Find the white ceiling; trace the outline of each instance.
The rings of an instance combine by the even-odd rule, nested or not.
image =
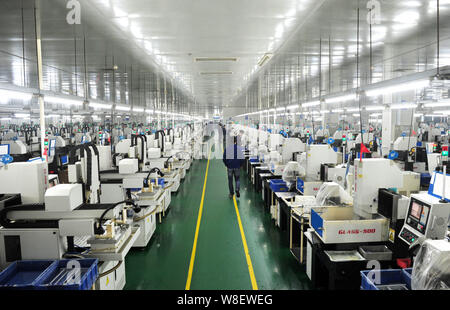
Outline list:
[[[313,6],[321,1],[309,0],[232,0],[222,1],[200,0],[126,0],[90,0],[112,25],[124,31],[126,36],[130,37],[173,77],[179,79],[186,90],[191,91],[197,100],[203,104],[226,105],[237,90],[241,88],[252,73],[257,69],[259,60],[265,53],[274,51],[292,31],[296,25],[310,13]],[[229,57],[236,58],[238,61],[210,61],[196,62],[197,57],[209,57],[220,58]]]

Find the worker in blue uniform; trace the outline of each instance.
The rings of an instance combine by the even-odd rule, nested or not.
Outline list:
[[[232,199],[234,194],[233,177],[236,183],[236,197],[239,198],[240,196],[240,170],[244,163],[244,151],[239,141],[238,142],[239,137],[231,137],[233,143],[228,143],[225,149],[223,156],[223,161],[227,169],[229,189],[229,198]]]

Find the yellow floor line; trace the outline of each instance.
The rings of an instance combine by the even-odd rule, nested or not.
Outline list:
[[[208,155],[208,160],[207,165],[204,182],[202,196],[200,205],[195,234],[193,246],[191,256],[188,274],[185,290],[190,290],[190,287],[191,283],[194,264],[195,260],[196,250],[198,238],[199,230],[201,221],[204,202],[205,193],[208,173],[210,161],[211,149]]]
[[[234,195],[233,198],[236,213],[238,221],[240,231],[243,245],[247,263],[250,277],[252,285],[252,289],[254,290],[258,290],[258,288],[253,268],[252,263],[247,244],[246,239],[241,220],[237,205],[236,199]],[[223,145],[222,146],[222,152],[224,152]]]
[[[235,208],[241,236],[244,249],[247,263],[250,277],[252,285],[252,289],[254,290],[258,290],[258,288],[253,268],[252,263],[247,244],[246,239],[241,220],[237,205],[236,199],[234,195],[233,198]]]

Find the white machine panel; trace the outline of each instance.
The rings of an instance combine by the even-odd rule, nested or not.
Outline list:
[[[58,212],[71,211],[78,207],[83,203],[82,186],[81,184],[59,184],[47,190],[45,194],[45,210],[48,211]]]
[[[157,159],[161,157],[161,149],[159,148],[149,148],[148,151],[148,158],[151,159]]]
[[[109,146],[101,146],[97,145],[97,148],[99,153],[100,171],[104,171],[111,170],[112,168],[112,162],[111,147]]]
[[[129,149],[131,146],[131,139],[123,139],[116,144],[115,148],[115,152],[121,154],[128,154],[129,150]]]
[[[61,236],[76,236],[80,237],[89,236],[94,236],[94,219],[70,219],[68,220],[60,220],[58,224],[59,228],[59,232]]]
[[[21,194],[22,204],[38,203],[44,203],[44,194],[48,186],[48,170],[47,163],[40,161],[35,161],[33,162],[25,162],[11,163],[1,168],[0,169],[0,194]]]
[[[416,146],[417,142],[417,137],[413,137],[400,137],[396,139],[393,146],[393,150],[398,151],[408,151],[412,148]]]
[[[131,177],[129,178],[124,178],[123,181],[123,188],[128,189],[139,189],[143,187],[143,178],[135,177]]]
[[[363,217],[365,217],[371,214],[376,214],[378,211],[378,203],[376,198],[378,197],[378,190],[381,188],[401,188],[403,185],[403,173],[395,163],[394,161],[387,159],[364,159],[354,161],[354,178],[355,182],[354,187],[354,207],[355,213]]]
[[[114,203],[116,202],[125,200],[125,194],[123,190],[123,185],[121,184],[109,184],[103,183],[105,184],[101,184],[101,193],[100,202],[103,203]]]
[[[137,158],[131,159],[132,158],[128,158],[126,159],[122,159],[119,163],[119,173],[122,174],[133,174],[137,172],[139,168],[138,167],[138,160]]]
[[[163,170],[164,168],[164,162],[168,159],[164,158],[160,158],[156,159],[152,159],[149,161],[149,165],[150,169],[155,168],[155,167],[161,169],[159,170]]]
[[[20,250],[20,259],[24,260],[51,259],[60,259],[65,252],[66,245],[65,241],[58,233],[58,229],[8,229],[0,228],[0,268],[4,268],[15,260],[15,259],[8,260],[7,258],[12,253],[7,253],[7,248],[14,252]],[[19,237],[20,243],[17,244],[20,249],[12,249],[10,247],[6,247],[5,243],[7,239],[5,236],[10,236]]]
[[[321,164],[337,164],[339,159],[338,153],[337,153],[328,145],[311,145],[307,151],[306,160],[306,179],[313,181],[320,181],[320,170]]]

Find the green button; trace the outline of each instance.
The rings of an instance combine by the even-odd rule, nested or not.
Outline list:
[[[416,240],[414,238],[410,241],[414,242]]]

